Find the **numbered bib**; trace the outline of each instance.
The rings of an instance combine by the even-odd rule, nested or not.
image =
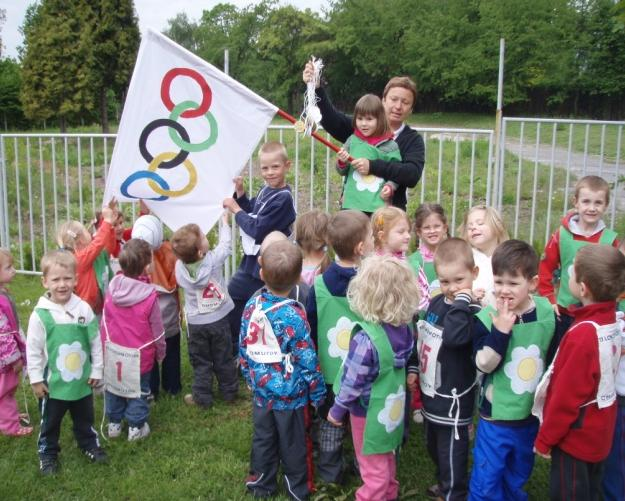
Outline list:
[[[217,283],[213,282],[209,282],[207,286],[202,290],[196,291],[197,308],[199,313],[204,314],[211,313],[217,310],[226,300],[226,293],[221,289]]]
[[[127,348],[107,340],[105,346],[104,382],[106,391],[125,398],[139,398],[141,395],[140,380],[140,350],[135,348]]]
[[[421,319],[417,324],[418,336],[417,343],[417,347],[419,355],[419,378],[421,391],[429,397],[434,397],[436,392],[436,370],[438,354],[442,343],[442,329],[435,326]]]
[[[264,311],[260,304],[260,295],[256,300],[255,308],[250,318],[248,326],[246,339],[247,353],[248,357],[255,362],[264,364],[281,363],[284,357],[270,322],[266,315],[266,311],[270,311],[286,303],[291,302],[291,300],[282,301],[276,304]]]

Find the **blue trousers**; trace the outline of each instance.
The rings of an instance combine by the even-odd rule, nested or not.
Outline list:
[[[625,403],[619,401],[616,424],[612,446],[610,453],[604,464],[604,475],[602,484],[602,488],[605,501],[620,501],[625,499]],[[624,398],[619,396],[619,400]]]
[[[538,421],[522,426],[507,426],[490,422],[480,417],[473,453],[473,466],[469,488],[469,501],[526,501],[529,497],[523,489],[531,474],[534,463],[533,445],[538,429]]]
[[[136,427],[141,428],[147,420],[149,416],[149,404],[146,399],[150,393],[150,388],[151,372],[147,372],[142,374],[140,379],[141,397],[137,398],[127,398],[116,395],[107,391],[105,392],[106,412],[109,421],[113,423],[120,423],[125,417],[129,427]]]

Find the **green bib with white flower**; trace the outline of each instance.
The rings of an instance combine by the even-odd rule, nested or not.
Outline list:
[[[334,381],[344,360],[347,355],[352,331],[358,319],[357,315],[351,311],[346,296],[333,296],[328,289],[321,275],[317,275],[314,282],[318,322],[317,331],[317,339],[318,355],[322,374],[327,382]]]
[[[435,280],[437,280],[437,275],[434,266],[434,262],[424,262],[421,254],[418,250],[412,254],[408,258],[408,262],[410,266],[415,272],[418,275],[420,269],[423,269],[429,285],[432,285]]]
[[[115,276],[110,266],[110,258],[109,254],[106,250],[102,250],[93,263],[93,268],[95,273],[99,291],[103,297],[105,296],[110,280]]]
[[[571,293],[569,287],[569,276],[570,278],[569,268],[574,262],[575,257],[579,249],[589,244],[589,242],[581,240],[575,240],[572,233],[564,227],[560,227],[559,236],[560,270],[561,274],[557,297],[557,304],[566,307],[579,302]],[[598,244],[605,245],[612,245],[617,236],[615,232],[605,227],[599,239]]]
[[[547,299],[539,296],[533,296],[536,309],[537,320],[533,322],[514,325],[504,360],[499,368],[494,372],[485,376],[482,386],[481,398],[485,398],[485,394],[489,394],[492,406],[491,417],[497,420],[522,420],[530,416],[534,398],[534,393],[546,366],[546,354],[555,332],[555,316],[552,307]],[[492,325],[492,320],[489,314],[496,311],[488,305],[476,315],[489,331]]]
[[[88,324],[75,323],[61,324],[56,323],[48,310],[40,308],[35,308],[37,313],[46,331],[46,345],[48,357],[47,370],[48,374],[47,381],[50,398],[69,401],[75,401],[90,395],[93,389],[87,384],[91,371],[91,340],[98,335],[97,319]]]
[[[387,453],[395,450],[401,443],[403,435],[406,397],[405,389],[406,373],[405,368],[394,368],[394,355],[390,342],[386,333],[380,325],[362,320],[359,320],[353,331],[353,335],[363,329],[371,341],[378,355],[379,367],[379,373],[372,385],[366,416],[362,453],[366,455]],[[335,395],[339,394],[342,377],[337,377],[334,386]]]
[[[380,196],[381,191],[385,183],[384,179],[371,174],[364,176],[357,172],[351,165],[348,165],[343,194],[342,209],[355,209],[365,212],[373,212],[386,204]],[[353,134],[346,143],[346,148],[353,159],[362,158],[371,160],[400,161],[401,157],[397,144],[393,141],[385,140],[375,146],[367,143]]]

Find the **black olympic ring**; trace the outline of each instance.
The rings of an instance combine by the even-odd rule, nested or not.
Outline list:
[[[157,119],[146,125],[141,134],[139,140],[139,146],[140,152],[146,162],[151,163],[154,157],[150,153],[147,148],[147,140],[150,133],[157,128],[164,126],[170,127],[176,130],[184,140],[185,142],[189,142],[190,138],[188,132],[180,123],[170,119],[161,118],[163,119]],[[172,159],[161,163],[158,167],[160,169],[170,169],[181,165],[187,158],[190,151],[182,150]]]

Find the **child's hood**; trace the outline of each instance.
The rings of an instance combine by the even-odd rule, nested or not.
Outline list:
[[[50,300],[47,293],[40,297],[35,308],[35,309],[39,308],[51,311],[56,311],[62,313],[67,312],[71,312],[78,309],[82,300],[78,295],[72,294],[68,302],[64,304],[59,304],[54,302]]]
[[[587,237],[592,235],[589,235],[582,230],[579,225],[579,216],[576,212],[572,212],[563,217],[562,221],[562,225],[572,233],[575,235],[578,235]],[[593,235],[600,232],[604,230],[606,226],[603,220],[599,220],[595,229]]]
[[[135,279],[127,277],[120,273],[113,278],[109,284],[109,293],[114,304],[121,307],[128,307],[138,303],[146,299],[155,289],[154,285]]]
[[[178,260],[176,264],[177,270],[176,277],[179,285],[184,288],[195,288],[205,286],[208,282],[213,268],[210,262],[212,258],[210,251],[203,259],[201,262],[190,265],[185,265],[182,261]]]

